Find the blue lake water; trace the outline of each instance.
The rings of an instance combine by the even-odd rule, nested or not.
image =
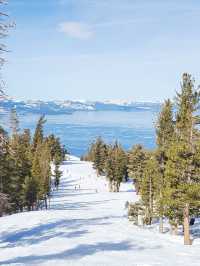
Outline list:
[[[101,136],[107,143],[113,143],[116,139],[122,144],[125,149],[130,149],[135,144],[141,143],[147,148],[153,148],[155,145],[155,124],[158,113],[147,110],[145,111],[128,112],[124,111],[99,111],[93,112],[77,111],[70,115],[52,115],[46,116],[47,121],[45,127],[45,134],[49,134],[53,133],[57,135],[66,146],[70,153],[75,155],[80,156],[86,152],[90,144],[96,137]],[[21,128],[29,128],[33,131],[36,123],[39,117],[38,115],[32,115],[21,115],[20,118]],[[4,127],[8,128],[8,122],[4,119]]]

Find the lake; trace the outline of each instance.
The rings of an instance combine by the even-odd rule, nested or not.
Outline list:
[[[49,134],[53,133],[58,136],[72,155],[80,156],[86,152],[91,142],[100,135],[107,143],[113,143],[116,139],[122,144],[124,148],[128,150],[135,144],[139,143],[150,149],[155,147],[155,124],[158,114],[149,110],[145,111],[134,111],[129,112],[123,111],[97,111],[91,112],[81,111],[77,111],[70,115],[47,115],[46,117],[47,121],[45,127],[45,134]],[[32,132],[39,117],[40,116],[28,114],[26,115],[20,115],[20,128],[30,128]],[[3,117],[1,120],[5,128],[8,130],[8,118]]]

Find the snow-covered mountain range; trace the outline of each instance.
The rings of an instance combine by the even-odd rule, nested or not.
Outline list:
[[[72,113],[76,111],[145,111],[143,110],[158,111],[160,108],[161,103],[145,102],[137,102],[122,100],[97,101],[86,101],[82,100],[76,101],[69,100],[57,101],[49,101],[33,100],[21,101],[11,98],[6,95],[0,90],[0,113],[4,113],[8,112],[11,108],[15,108],[17,112],[22,113],[47,114],[45,115],[58,114],[68,114]]]

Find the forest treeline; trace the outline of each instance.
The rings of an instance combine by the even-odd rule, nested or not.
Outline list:
[[[61,174],[59,167],[65,156],[65,149],[61,145],[60,140],[53,135],[44,136],[43,129],[45,122],[45,117],[41,116],[37,124],[33,137],[31,137],[30,129],[26,129],[21,132],[19,128],[19,121],[15,110],[13,109],[11,113],[10,123],[11,127],[11,133],[10,135],[0,126],[0,214],[20,212],[26,210],[30,211],[44,207],[47,208],[52,186],[58,187]],[[54,178],[52,179],[51,163],[54,163]],[[52,184],[52,180],[54,180],[54,184]]]
[[[129,178],[133,180],[136,192],[141,200],[129,206],[129,215],[135,218],[137,225],[142,216],[144,224],[151,224],[154,218],[159,219],[159,229],[162,234],[163,230],[163,220],[167,218],[172,228],[172,233],[176,234],[179,225],[183,225],[184,235],[184,243],[187,245],[192,244],[190,237],[190,217],[199,217],[200,211],[200,131],[198,126],[200,119],[198,112],[200,105],[200,95],[199,88],[195,88],[194,81],[190,74],[184,73],[182,79],[180,92],[177,92],[174,101],[166,100],[158,117],[156,125],[156,148],[153,150],[147,150],[141,145],[135,145],[130,151],[126,152],[117,141],[114,145],[107,145],[100,137],[92,144],[87,155],[83,159],[92,161],[99,175],[106,175],[110,185],[110,191],[115,192],[119,191],[120,183],[125,179]]]
[[[43,131],[43,127],[45,123],[45,117],[41,116],[37,124],[34,136],[32,137],[29,129],[26,129],[22,132],[20,131],[18,118],[14,108],[11,112],[10,126],[11,128],[11,134],[8,134],[0,125],[0,216],[6,213],[13,213],[28,210],[38,209],[44,206],[47,208],[48,200],[51,190],[53,179],[55,187],[58,187],[61,174],[59,167],[65,155],[65,149],[61,145],[60,140],[53,135],[45,137]],[[8,36],[9,29],[14,27],[15,23],[11,22],[5,8],[6,0],[0,0],[0,35],[1,39],[0,46],[0,92],[4,95],[4,88],[5,84],[2,78],[2,67],[4,66],[5,60],[4,55],[8,50],[3,40]],[[53,162],[54,168],[54,177],[52,180],[51,166]]]

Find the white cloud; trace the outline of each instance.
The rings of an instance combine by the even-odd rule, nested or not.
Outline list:
[[[91,38],[94,33],[92,29],[92,27],[87,24],[79,22],[75,22],[71,21],[72,22],[64,22],[59,24],[59,31],[62,32],[71,37],[81,39],[87,39]]]

